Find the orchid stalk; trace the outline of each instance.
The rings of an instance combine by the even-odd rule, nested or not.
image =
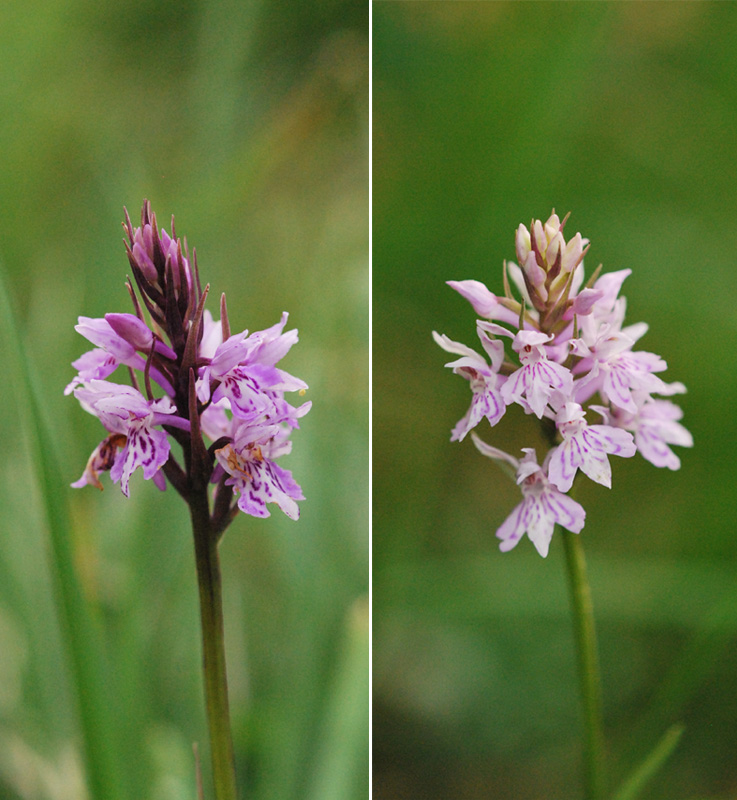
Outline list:
[[[601,800],[606,790],[600,680],[592,603],[580,534],[586,522],[586,510],[569,494],[580,473],[608,489],[612,484],[611,456],[630,458],[638,453],[655,466],[678,470],[681,462],[671,446],[693,446],[692,436],[680,423],[681,409],[667,398],[687,391],[681,382],[667,383],[659,376],[668,366],[658,355],[634,348],[647,329],[646,323],[624,326],[626,299],[619,294],[630,269],[602,275],[600,266],[585,284],[583,260],[590,243],[578,233],[566,243],[563,233],[565,222],[553,212],[548,221],[533,220],[529,229],[521,224],[516,231],[517,263],[504,263],[504,296],[497,296],[476,279],[447,282],[467,300],[479,316],[475,328],[484,354],[434,331],[435,343],[456,358],[445,365],[469,382],[472,395],[471,406],[452,431],[451,441],[462,441],[469,432],[478,451],[512,469],[523,498],[496,532],[502,552],[514,548],[525,533],[542,557],[547,557],[556,524],[562,528],[569,581],[584,715],[585,786],[587,800]],[[523,446],[521,459],[488,444],[473,431],[486,419],[491,427],[498,425],[512,404],[520,405],[526,414],[536,417],[550,446],[540,461],[534,449]],[[599,417],[590,421],[590,412]]]
[[[171,235],[159,227],[148,202],[143,205],[140,227],[134,227],[125,211],[126,250],[134,280],[127,285],[134,313],[110,313],[99,319],[80,317],[76,330],[96,346],[72,363],[78,372],[65,390],[101,422],[107,434],[92,452],[82,476],[71,485],[77,489],[90,484],[102,490],[101,473],[107,472],[128,498],[131,479],[137,468],[162,491],[170,483],[190,508],[200,602],[205,695],[216,800],[236,800],[237,792],[227,688],[221,579],[217,547],[225,530],[240,511],[255,517],[269,517],[268,504],[275,503],[289,518],[297,520],[302,492],[290,473],[276,462],[291,451],[291,434],[311,406],[310,401],[293,407],[284,395],[291,391],[303,396],[308,385],[276,366],[298,340],[297,330],[284,331],[289,316],[284,312],[279,322],[264,331],[231,333],[225,296],[221,296],[219,322],[205,308],[210,286],[201,286],[195,251],[191,260],[186,246],[176,236],[172,217]],[[108,380],[121,366],[127,370],[131,385]]]
[[[597,800],[605,796],[606,776],[600,668],[593,607],[584,554],[580,539],[571,532],[564,529],[562,535],[566,559],[577,653],[580,688],[583,710],[583,720],[584,783],[587,788],[587,797]]]

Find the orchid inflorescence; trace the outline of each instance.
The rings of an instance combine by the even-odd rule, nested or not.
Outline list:
[[[107,470],[127,498],[131,474],[140,467],[145,477],[164,490],[167,479],[186,500],[214,483],[213,528],[221,532],[239,510],[257,517],[270,516],[266,503],[275,502],[289,518],[297,519],[302,492],[290,473],[278,465],[275,459],[291,450],[290,434],[311,406],[309,401],[295,408],[286,401],[285,392],[304,394],[307,384],[275,366],[298,340],[297,330],[284,331],[288,316],[285,311],[277,325],[255,333],[231,333],[224,294],[221,298],[219,323],[205,307],[210,286],[201,287],[195,251],[190,262],[187,246],[176,237],[173,217],[170,237],[157,223],[148,201],[143,204],[140,227],[134,227],[125,211],[126,250],[142,305],[129,278],[127,285],[135,313],[110,313],[99,319],[80,317],[76,330],[96,346],[72,363],[78,372],[64,393],[73,393],[85,410],[98,417],[108,433],[91,455],[82,477],[71,485],[77,488],[89,484],[102,489],[99,473]],[[128,368],[132,386],[107,380],[120,365]],[[182,447],[183,461],[180,465],[171,449],[171,439]]]
[[[520,460],[488,444],[472,433],[473,442],[482,454],[512,466],[524,498],[496,532],[504,552],[514,547],[525,532],[543,557],[547,555],[555,523],[577,534],[584,528],[585,509],[568,494],[579,470],[595,482],[611,488],[610,454],[629,458],[637,452],[657,467],[680,468],[680,461],[669,445],[692,446],[691,434],[680,423],[682,409],[664,397],[686,392],[682,383],[666,383],[657,375],[666,369],[665,361],[653,353],[634,350],[635,344],[648,331],[645,322],[623,327],[627,300],[618,293],[630,269],[600,275],[600,266],[584,286],[583,260],[590,243],[578,233],[566,243],[562,232],[566,222],[553,213],[547,221],[533,220],[529,229],[520,224],[516,236],[517,263],[504,263],[504,296],[496,296],[482,283],[474,280],[448,281],[484,319],[477,320],[477,332],[485,357],[465,345],[433,332],[434,339],[445,351],[461,357],[445,365],[469,381],[473,396],[469,410],[453,429],[451,441],[460,441],[486,417],[492,427],[499,423],[509,405],[517,404],[540,420],[552,444],[540,465],[534,448],[523,448]],[[602,424],[589,424],[586,415],[588,409],[602,417]],[[513,295],[510,283],[517,289],[519,300]]]

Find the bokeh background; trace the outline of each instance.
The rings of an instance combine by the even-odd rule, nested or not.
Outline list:
[[[208,798],[209,767],[201,683],[197,594],[187,509],[171,489],[163,495],[137,475],[128,502],[114,486],[102,492],[68,490],[101,437],[100,424],[61,392],[75,372],[69,364],[90,346],[74,330],[77,316],[131,310],[124,282],[129,269],[121,238],[124,204],[135,222],[146,197],[167,229],[174,213],[178,233],[197,249],[201,272],[216,301],[226,291],[233,330],[268,328],[286,309],[301,338],[283,366],[309,383],[313,409],[294,437],[294,452],[285,462],[303,488],[302,519],[295,524],[276,511],[269,520],[237,519],[222,543],[227,648],[237,766],[243,797],[273,800],[364,798],[368,779],[368,64],[368,6],[343,0],[285,4],[269,0],[112,3],[83,0],[8,0],[0,12],[0,250],[22,339],[38,376],[60,464],[57,487],[60,505],[72,508],[74,557],[86,600],[103,638],[103,693],[119,739],[113,757],[122,769],[121,797],[133,800],[195,800],[194,741],[199,743]],[[1,384],[0,449],[0,798],[11,800],[82,800],[87,797],[76,696],[87,689],[74,685],[54,585],[55,570],[39,486],[21,410],[29,408],[2,328],[5,370]]]
[[[476,346],[474,310],[444,282],[473,278],[502,293],[502,260],[515,258],[514,235],[518,223],[571,211],[567,235],[580,231],[592,241],[586,268],[633,269],[624,286],[629,321],[651,324],[639,347],[662,355],[670,366],[664,377],[685,382],[690,392],[679,400],[696,443],[676,473],[656,469],[640,458],[615,460],[612,490],[585,481],[578,490],[588,516],[583,536],[599,627],[607,738],[614,786],[647,753],[671,723],[687,726],[677,751],[644,794],[651,800],[737,797],[737,581],[735,447],[736,307],[737,9],[732,2],[542,3],[379,3],[373,5],[373,587],[374,795],[378,800],[581,799],[579,701],[561,541],[554,540],[544,561],[525,538],[512,553],[500,554],[493,533],[519,499],[516,487],[468,441],[450,444],[450,430],[469,405],[468,385],[443,367],[449,357],[431,341],[431,329]],[[520,415],[486,432],[486,440],[512,453],[533,440],[531,420]]]

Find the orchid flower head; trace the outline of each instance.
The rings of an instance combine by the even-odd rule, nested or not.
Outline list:
[[[681,463],[672,446],[693,446],[692,436],[681,423],[682,410],[668,398],[686,391],[682,383],[665,381],[661,376],[668,364],[657,354],[636,348],[649,329],[646,323],[625,324],[627,303],[620,291],[631,270],[627,268],[585,279],[583,260],[590,242],[579,233],[567,240],[563,231],[567,217],[562,220],[553,212],[546,221],[533,220],[529,228],[519,224],[514,237],[517,263],[505,262],[503,274],[504,295],[498,295],[476,280],[448,281],[449,285],[467,299],[481,318],[475,321],[482,352],[433,332],[437,345],[457,357],[445,365],[467,380],[471,393],[471,407],[452,430],[451,441],[461,441],[469,434],[481,453],[512,469],[524,498],[497,531],[502,550],[511,549],[526,532],[541,554],[546,556],[555,523],[577,533],[584,527],[585,511],[569,494],[579,473],[609,489],[613,481],[612,455],[630,459],[638,453],[656,466],[677,469]],[[550,446],[540,464],[532,448],[523,446],[520,460],[482,441],[474,431],[485,417],[496,430],[513,404],[539,420],[540,430]],[[589,422],[588,411],[600,414],[602,422]]]
[[[294,520],[299,516],[297,501],[304,500],[300,487],[277,460],[291,451],[291,434],[311,406],[309,401],[295,407],[286,400],[285,393],[306,394],[307,384],[278,366],[298,340],[297,330],[284,331],[289,316],[284,312],[278,322],[265,330],[232,334],[224,294],[220,302],[221,319],[217,321],[205,306],[210,286],[201,287],[196,255],[176,235],[172,218],[171,234],[160,228],[148,202],[143,203],[140,226],[135,227],[125,211],[126,250],[134,281],[127,284],[134,312],[107,314],[102,318],[80,317],[76,329],[96,347],[72,363],[78,372],[64,392],[74,395],[84,409],[98,418],[107,434],[93,451],[81,477],[71,485],[78,488],[89,484],[101,489],[100,473],[109,471],[111,480],[120,484],[124,496],[129,496],[131,478],[136,469],[162,489],[170,482],[188,503],[213,483],[212,530],[223,531],[238,509],[253,516],[268,517],[267,503],[274,503]],[[132,385],[113,382],[110,377],[120,366],[127,368]],[[182,449],[178,457],[174,445]]]

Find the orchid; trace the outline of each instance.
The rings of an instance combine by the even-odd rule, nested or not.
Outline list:
[[[553,213],[547,221],[533,220],[529,228],[521,224],[516,231],[515,248],[519,264],[505,263],[504,295],[496,295],[477,280],[448,281],[449,285],[466,299],[481,318],[475,323],[484,354],[434,331],[434,339],[445,351],[461,357],[445,365],[468,380],[472,395],[471,407],[452,430],[451,441],[462,441],[485,417],[492,427],[500,423],[509,405],[519,405],[526,414],[538,417],[551,446],[526,488],[525,500],[499,530],[501,549],[507,550],[526,530],[541,554],[546,555],[549,547],[540,545],[552,531],[553,508],[561,509],[559,524],[577,532],[583,527],[583,516],[570,517],[570,492],[579,471],[595,483],[611,488],[613,471],[608,456],[631,457],[638,453],[655,465],[677,469],[681,462],[670,446],[692,446],[692,437],[679,421],[683,415],[677,405],[655,396],[667,397],[686,391],[681,382],[667,383],[661,376],[668,366],[659,355],[634,348],[649,328],[644,322],[625,326],[626,299],[619,294],[630,269],[595,276],[586,284],[583,260],[590,242],[579,233],[566,242],[563,231],[566,222]],[[590,424],[585,417],[589,409],[603,416],[602,424]],[[473,436],[475,444],[487,455],[500,452]],[[531,469],[529,452],[514,469]],[[561,520],[574,520],[571,527]]]
[[[309,401],[295,408],[285,398],[285,392],[306,393],[307,384],[276,366],[298,340],[297,330],[284,331],[289,316],[285,311],[277,324],[261,332],[231,334],[224,294],[221,301],[221,321],[216,321],[204,306],[210,287],[201,288],[197,263],[175,235],[159,229],[148,203],[144,204],[140,227],[134,228],[126,212],[127,252],[140,301],[130,280],[128,286],[135,313],[110,313],[99,319],[80,316],[76,330],[96,347],[72,363],[78,372],[64,392],[76,396],[85,410],[97,416],[109,435],[94,450],[81,478],[71,485],[77,488],[90,484],[102,489],[99,473],[106,471],[128,497],[131,474],[138,468],[162,490],[168,481],[188,500],[191,493],[192,467],[179,464],[170,445],[176,443],[196,455],[197,479],[205,485],[215,478],[220,497],[240,492],[240,501],[219,502],[216,525],[224,529],[237,509],[256,516],[265,516],[263,503],[274,502],[293,518],[299,517],[296,501],[304,498],[288,472],[271,461],[237,471],[237,478],[225,474],[216,451],[207,450],[202,433],[222,450],[235,445],[234,420],[260,428],[259,451],[282,455],[287,450],[269,444],[269,435],[281,442],[310,408]],[[122,366],[127,367],[134,385],[127,386],[107,380]],[[251,494],[262,499],[260,503],[244,503],[242,497]],[[271,484],[287,487],[268,493],[259,488]],[[266,483],[255,476],[264,472],[270,477]],[[217,415],[221,419],[218,427],[212,423]]]
[[[276,464],[276,457],[291,450],[287,428],[270,425],[251,426],[247,424],[240,424],[232,442],[215,452],[219,464],[228,476],[225,485],[231,486],[239,493],[238,506],[245,513],[260,517],[269,517],[267,503],[274,502],[290,518],[295,519],[300,515],[296,501],[304,499],[300,488],[293,479],[290,473]]]
[[[71,393],[76,386],[92,379],[106,379],[120,364],[143,371],[147,361],[136,351],[148,352],[153,345],[156,352],[175,360],[177,355],[159,339],[154,339],[153,334],[144,323],[131,314],[108,314],[105,318],[95,319],[80,316],[74,329],[98,347],[86,353],[72,364],[78,369],[78,374],[65,390],[65,394]],[[156,366],[150,368],[150,375],[168,395],[173,395],[172,385]]]
[[[547,556],[556,523],[576,534],[584,527],[585,512],[581,505],[557,488],[550,480],[544,468],[537,465],[535,449],[523,448],[524,457],[519,461],[499,450],[488,445],[472,433],[473,440],[480,452],[489,457],[506,461],[515,468],[518,484],[522,490],[523,500],[511,513],[498,529],[496,535],[501,540],[500,549],[505,552],[513,549],[525,532],[541,556]]]
[[[502,393],[508,404],[516,402],[531,410],[538,418],[542,418],[547,404],[555,394],[566,396],[572,391],[573,377],[567,368],[553,361],[549,361],[544,346],[555,337],[536,331],[520,330],[514,337],[512,348],[519,356],[521,367],[513,373],[505,384]],[[505,335],[510,333],[499,326],[495,326]],[[492,326],[487,325],[485,329],[489,330]]]
[[[226,398],[234,415],[243,420],[254,421],[261,419],[277,422],[286,419],[294,420],[308,411],[311,404],[306,404],[304,410],[295,409],[283,401],[283,392],[288,391],[306,392],[307,386],[304,382],[279,369],[275,365],[298,340],[296,329],[282,334],[289,315],[285,311],[280,322],[268,330],[255,333],[249,336],[247,331],[234,335],[218,345],[208,363],[201,370],[201,375],[196,384],[198,397],[205,403],[212,397],[214,403]],[[210,393],[213,385],[217,387]]]
[[[607,456],[611,454],[627,457],[633,456],[637,450],[632,435],[623,429],[604,425],[587,425],[583,409],[578,403],[568,402],[556,414],[556,426],[563,439],[562,443],[550,451],[549,475],[551,480],[560,491],[567,492],[572,486],[577,470],[581,469],[590,479],[611,489],[611,469]]]
[[[504,354],[503,344],[499,341],[492,340],[483,331],[479,330],[481,341],[490,358],[491,364],[487,364],[486,360],[466,345],[452,341],[445,335],[441,336],[434,332],[435,341],[448,352],[461,355],[461,358],[447,364],[453,371],[469,380],[473,394],[472,403],[467,413],[454,428],[451,441],[460,440],[486,416],[491,426],[498,424],[506,409],[506,404],[499,388],[504,379],[497,374],[503,360]]]
[[[680,459],[672,450],[670,445],[693,447],[693,438],[689,431],[679,422],[683,415],[682,410],[669,400],[655,399],[649,396],[639,396],[637,413],[631,414],[616,407],[608,408],[595,406],[591,408],[602,414],[609,424],[634,433],[634,442],[638,452],[655,467],[666,467],[672,470],[680,469]]]
[[[585,797],[598,800],[604,796],[604,751],[601,698],[593,610],[580,534],[587,518],[585,509],[571,494],[580,473],[597,484],[611,489],[613,468],[610,456],[632,458],[638,453],[655,466],[678,470],[681,462],[671,446],[693,446],[692,436],[681,423],[682,410],[668,398],[686,391],[682,383],[662,380],[668,364],[657,354],[636,348],[649,327],[643,322],[625,325],[626,299],[619,294],[630,269],[585,278],[583,260],[590,243],[578,233],[566,242],[563,232],[567,217],[562,220],[553,212],[547,221],[536,220],[516,230],[515,248],[519,264],[504,262],[504,296],[498,296],[476,280],[448,281],[449,285],[468,301],[478,316],[476,329],[486,356],[435,331],[432,336],[442,349],[461,357],[445,365],[468,380],[472,393],[471,407],[452,430],[451,441],[461,441],[469,432],[477,450],[512,472],[523,497],[496,530],[500,551],[510,552],[526,534],[541,557],[548,556],[556,525],[561,531],[571,598],[578,657],[580,689],[584,708]],[[509,406],[514,405],[538,419],[538,428],[549,447],[540,462],[533,447],[521,447],[523,456],[519,459],[482,440],[474,430],[485,417],[496,431]],[[588,411],[600,415],[602,422],[589,422]]]
[[[148,401],[139,391],[129,386],[110,383],[99,380],[92,380],[73,391],[84,409],[97,416],[110,435],[95,449],[81,478],[71,485],[76,488],[91,484],[102,490],[97,472],[109,469],[114,482],[120,481],[122,493],[129,497],[129,479],[136,468],[141,467],[145,478],[154,480],[160,488],[164,488],[164,480],[159,471],[169,458],[170,444],[165,432],[156,428],[157,425],[168,425],[189,431],[191,422],[176,415],[176,410],[168,398]],[[112,448],[121,447],[121,452],[114,457]]]
[[[83,409],[97,418],[107,433],[93,451],[80,478],[70,485],[76,489],[89,485],[103,489],[100,474],[107,471],[126,497],[130,495],[130,479],[138,469],[162,491],[170,483],[186,502],[191,518],[200,603],[202,657],[214,795],[219,800],[236,800],[237,793],[227,688],[221,581],[218,546],[224,531],[240,511],[254,517],[268,517],[273,503],[290,519],[297,520],[303,492],[290,473],[276,461],[291,452],[291,434],[312,405],[309,401],[295,407],[285,398],[286,393],[306,394],[307,383],[276,366],[298,340],[297,329],[285,331],[289,315],[285,311],[278,322],[264,331],[232,333],[224,293],[221,297],[219,322],[205,308],[210,286],[202,288],[196,258],[176,236],[172,218],[171,235],[160,228],[148,202],[144,203],[138,228],[125,213],[126,249],[135,284],[127,282],[134,313],[110,313],[101,318],[79,317],[76,330],[95,346],[72,363],[77,373],[64,391],[78,399]],[[120,367],[127,368],[131,386],[109,380]]]

